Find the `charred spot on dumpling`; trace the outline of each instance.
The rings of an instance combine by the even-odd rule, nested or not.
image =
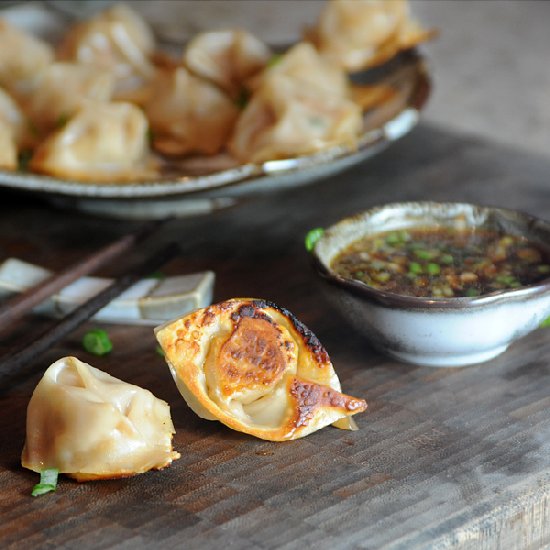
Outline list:
[[[307,425],[314,416],[315,410],[321,407],[328,407],[341,409],[347,412],[360,412],[365,410],[367,406],[364,400],[348,396],[337,391],[330,387],[309,382],[293,376],[289,384],[289,392],[296,402],[295,411],[295,416],[292,422],[296,428]]]
[[[325,364],[330,361],[328,353],[315,334],[291,312],[285,308],[266,300],[254,300],[253,305],[257,308],[271,308],[278,311],[291,322],[305,344],[314,355],[320,366]]]

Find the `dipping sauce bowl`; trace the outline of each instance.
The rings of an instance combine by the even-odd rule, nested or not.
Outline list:
[[[455,367],[487,361],[504,352],[511,343],[537,328],[550,314],[550,274],[544,275],[536,283],[499,290],[473,297],[456,297],[436,296],[420,297],[400,294],[371,286],[359,280],[344,277],[336,272],[333,266],[334,259],[353,242],[368,236],[389,231],[446,228],[477,231],[495,231],[516,237],[523,237],[539,249],[550,253],[550,222],[516,211],[464,203],[409,202],[389,204],[373,208],[342,220],[324,231],[310,249],[315,267],[324,282],[323,287],[329,299],[352,325],[365,336],[375,348],[402,361],[429,366]]]

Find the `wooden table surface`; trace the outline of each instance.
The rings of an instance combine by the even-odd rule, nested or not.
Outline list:
[[[89,323],[35,361],[38,372],[0,395],[0,547],[5,548],[259,548],[402,548],[540,548],[550,543],[550,330],[536,330],[496,359],[479,366],[442,369],[406,365],[378,354],[332,310],[323,298],[303,246],[304,233],[312,227],[328,225],[349,214],[384,202],[421,199],[466,201],[521,209],[548,219],[550,212],[550,161],[423,125],[375,158],[336,177],[306,187],[258,197],[233,208],[203,217],[173,221],[156,241],[179,240],[185,253],[164,268],[167,275],[211,269],[217,273],[215,300],[238,296],[266,297],[290,309],[315,332],[328,350],[346,392],[368,399],[368,411],[356,417],[361,430],[347,433],[330,427],[295,442],[276,443],[261,441],[194,416],[180,397],[162,358],[156,352],[152,329],[105,325],[115,345],[112,354],[99,358],[86,354],[79,342]],[[36,499],[29,494],[38,476],[20,466],[27,403],[42,371],[54,360],[70,353],[119,378],[143,386],[170,403],[177,434],[173,443],[182,456],[170,468],[128,479],[80,484],[62,477],[57,492]],[[134,228],[137,223],[103,219],[54,209],[36,199],[0,192],[0,258],[15,256],[56,270]],[[2,353],[44,330],[51,321],[29,316],[0,336]],[[122,266],[118,264],[103,273],[116,274]]]

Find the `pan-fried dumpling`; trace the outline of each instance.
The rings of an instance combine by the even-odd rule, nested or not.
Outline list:
[[[148,124],[143,112],[133,104],[121,102],[115,103],[103,103],[89,102],[77,111],[62,128],[53,133],[40,144],[32,158],[30,165],[31,170],[64,178],[102,182],[146,179],[155,175],[156,167],[150,154],[147,134]]]
[[[20,81],[25,80],[52,62],[54,58],[54,51],[49,45],[9,24],[6,20],[0,18],[0,84],[13,94],[16,90]]]
[[[67,34],[57,50],[59,59],[94,66],[112,71],[116,78],[115,98],[140,101],[148,94],[148,82],[154,75],[155,70],[151,59],[155,46],[154,36],[149,26],[138,13],[126,5],[118,4],[102,12],[90,19],[74,26]]]
[[[47,66],[28,82],[26,90],[21,99],[24,109],[34,128],[44,134],[61,126],[81,107],[89,100],[101,102],[106,102],[110,100],[113,93],[114,81],[113,75],[107,71],[93,67],[71,63],[54,63]]]
[[[270,49],[261,41],[248,32],[240,30],[224,30],[202,33],[192,39],[185,50],[184,59],[186,66],[195,74],[216,84],[233,97],[237,97],[245,85],[246,80],[263,69],[272,57]]]
[[[172,437],[175,432],[167,403],[157,398],[149,391],[115,378],[73,357],[64,357],[50,366],[35,389],[27,409],[26,439],[22,455],[22,466],[36,472],[51,468],[56,468],[79,481],[126,477],[167,466],[181,455],[172,449]]]
[[[193,153],[215,154],[224,147],[239,113],[238,108],[225,93],[212,84],[193,75],[182,66],[173,70],[160,71],[155,82],[151,99],[145,104],[144,109],[152,128],[154,149],[168,155],[181,155]]]
[[[323,55],[348,70],[358,70],[384,62],[401,50],[412,47],[431,38],[434,33],[421,28],[419,24],[410,17],[408,0],[329,0],[320,16],[316,27],[307,33],[307,38],[312,41]]]
[[[263,439],[277,441],[297,439],[333,423],[341,428],[350,430],[353,426],[350,416],[366,409],[366,401],[341,393],[340,383],[327,353],[315,336],[288,311],[264,300],[250,299],[233,299],[200,310],[156,329],[156,335],[177,385],[189,406],[202,418],[219,421],[231,428]]]

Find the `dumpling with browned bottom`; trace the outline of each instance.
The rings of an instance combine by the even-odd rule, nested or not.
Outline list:
[[[298,439],[331,424],[343,429],[353,429],[352,415],[365,410],[367,405],[364,400],[341,393],[340,383],[327,352],[312,332],[287,310],[263,299],[233,299],[204,308],[156,329],[156,335],[177,385],[189,406],[202,418],[219,421],[231,428],[267,440],[278,441]]]
[[[51,468],[55,468],[80,481],[126,477],[167,466],[181,455],[172,449],[173,425],[168,404],[141,387],[124,382],[72,357],[64,357],[50,366],[35,389],[27,409],[26,440],[22,455],[22,466],[36,472]]]

